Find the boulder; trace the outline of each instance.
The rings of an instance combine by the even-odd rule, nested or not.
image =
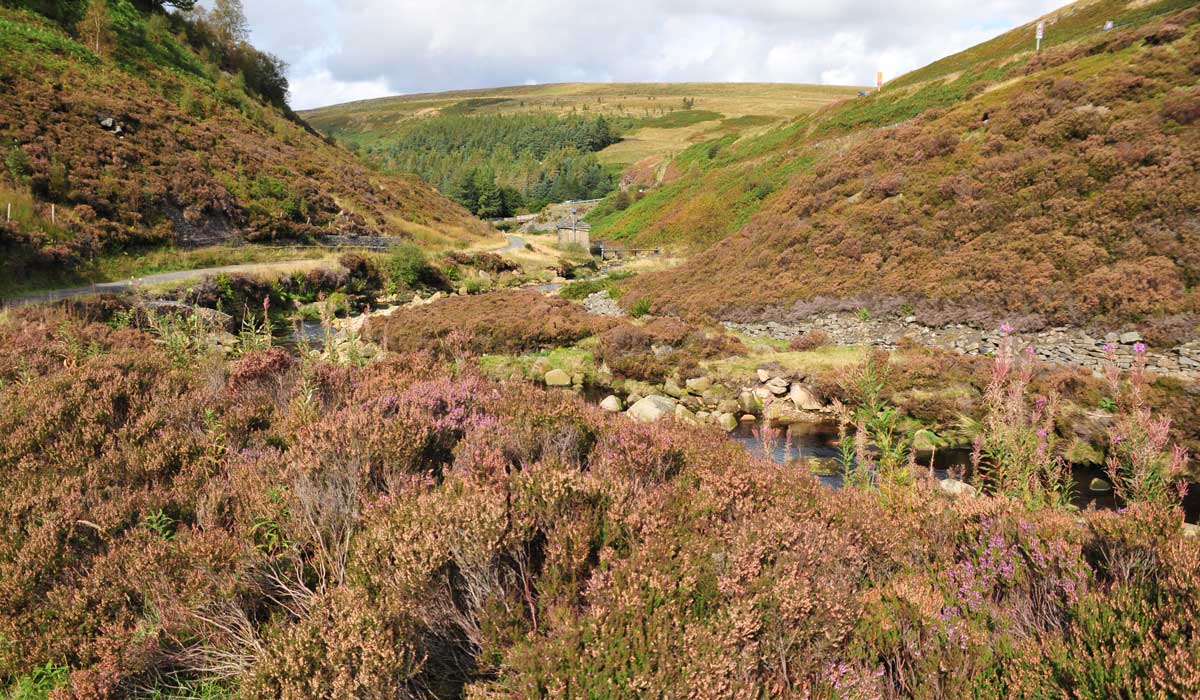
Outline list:
[[[767,382],[765,386],[771,393],[777,396],[781,396],[789,392],[789,384],[787,380],[781,377],[776,377]]]
[[[543,376],[554,368],[553,367],[547,358],[541,357],[534,361],[532,367],[532,371],[539,376]]]
[[[623,405],[619,397],[614,395],[610,395],[601,401],[599,405],[603,410],[614,413],[622,412],[623,408]]]
[[[1132,344],[1142,342],[1142,336],[1137,331],[1129,331],[1131,332],[1126,332],[1119,335],[1119,342],[1123,344]]]
[[[737,400],[731,399],[724,399],[716,403],[716,409],[718,413],[730,413],[730,414],[739,412],[740,408],[741,408]]]
[[[939,481],[938,486],[943,492],[953,496],[973,496],[977,495],[977,490],[971,485],[956,479],[948,478]]]
[[[1095,477],[1090,480],[1088,487],[1089,491],[1096,493],[1107,493],[1113,488],[1109,482],[1099,477]]]
[[[649,423],[657,421],[675,413],[676,402],[669,398],[662,396],[655,395],[646,397],[633,404],[626,413],[629,417],[640,422]]]
[[[788,396],[797,409],[801,410],[810,411],[820,410],[823,405],[814,392],[805,385],[798,383],[791,384]]]
[[[738,420],[731,412],[723,412],[717,415],[717,424],[723,429],[728,432],[734,430],[738,425]]]
[[[690,410],[681,404],[676,404],[674,411],[675,420],[691,424],[695,424],[699,422],[697,416]]]
[[[692,393],[698,395],[702,395],[713,385],[710,379],[704,376],[686,380],[685,385],[687,390]]]
[[[770,404],[763,410],[763,419],[773,425],[789,425],[797,423],[813,422],[815,419],[811,413],[800,411],[788,402],[778,401]]]
[[[626,399],[627,405],[632,405],[642,400],[643,396],[637,393],[632,393],[627,395]]]
[[[762,410],[763,404],[760,398],[750,391],[743,391],[740,395],[738,401],[742,413],[753,414],[757,415]]]
[[[687,394],[686,390],[679,386],[678,382],[673,378],[668,378],[664,383],[664,392],[670,396],[677,398],[681,398]]]
[[[926,429],[917,430],[913,436],[912,443],[912,448],[918,451],[926,452],[935,450],[946,445],[946,441],[937,435],[933,431]]]
[[[563,387],[570,386],[572,382],[571,376],[561,369],[552,369],[544,375],[544,379],[547,386],[556,387]]]
[[[769,381],[773,377],[769,371],[760,368],[756,370],[756,374],[760,382],[765,383]]]
[[[1184,523],[1182,526],[1182,536],[1191,538],[1200,537],[1200,526],[1189,523]]]

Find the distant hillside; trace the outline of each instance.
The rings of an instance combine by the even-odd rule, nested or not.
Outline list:
[[[254,91],[246,68],[231,74],[220,69],[206,46],[203,59],[191,44],[204,44],[180,17],[136,8],[126,0],[107,3],[107,27],[102,43],[78,36],[73,23],[59,24],[27,11],[0,7],[0,149],[5,167],[0,172],[0,267],[11,274],[39,270],[68,270],[94,257],[148,246],[306,238],[322,235],[408,236],[446,244],[482,236],[486,229],[469,214],[414,178],[377,175],[350,154],[327,143]]]
[[[857,88],[780,84],[665,83],[572,83],[483,89],[393,97],[349,103],[303,112],[303,116],[318,130],[354,148],[383,169],[416,173],[447,193],[458,197],[464,181],[481,172],[492,177],[497,185],[517,193],[534,209],[549,200],[601,196],[612,189],[623,172],[627,183],[653,184],[667,175],[666,161],[694,144],[724,135],[742,136],[760,132],[857,92]],[[590,138],[590,134],[610,130],[621,135],[619,140]],[[532,125],[540,136],[562,135],[554,140],[526,137]],[[476,210],[475,202],[460,201]],[[486,135],[494,136],[491,143],[483,142]]]
[[[932,318],[967,320],[1023,319],[1028,323],[1137,323],[1194,336],[1199,300],[1193,288],[1200,277],[1200,11],[1192,2],[1099,0],[1070,6],[1048,16],[1046,49],[1034,54],[1032,24],[894,81],[877,96],[848,100],[753,139],[717,139],[695,146],[673,161],[681,177],[627,207],[608,201],[594,215],[593,236],[703,251],[676,270],[636,278],[624,300],[651,299],[657,309],[731,317],[808,311],[833,305],[915,310]],[[1106,18],[1115,22],[1113,31],[1101,30]]]

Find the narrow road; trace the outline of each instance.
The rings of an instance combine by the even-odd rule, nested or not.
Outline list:
[[[9,306],[25,306],[50,303],[66,299],[104,293],[120,293],[144,286],[178,281],[210,275],[229,273],[269,271],[275,269],[285,269],[306,263],[320,263],[320,260],[302,259],[301,260],[265,263],[256,263],[222,266],[169,272],[122,280],[98,283],[86,286],[57,289],[14,297],[0,299],[0,307]]]
[[[527,244],[525,240],[519,236],[511,234],[506,234],[508,245],[493,251],[497,253],[510,253],[519,251],[524,249]]]

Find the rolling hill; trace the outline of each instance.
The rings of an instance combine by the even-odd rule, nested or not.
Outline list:
[[[194,24],[159,10],[146,12],[123,0],[109,4],[105,41],[85,41],[70,22],[60,24],[28,11],[0,6],[0,157],[0,205],[6,218],[0,228],[0,269],[11,275],[53,273],[65,276],[97,257],[161,246],[342,236],[397,236],[449,245],[486,235],[485,225],[417,179],[373,173],[351,154],[326,142],[291,114],[250,89],[244,72],[222,71]]]
[[[600,152],[601,162],[629,165],[648,157],[672,155],[695,143],[729,131],[740,132],[779,123],[856,93],[855,87],[762,83],[564,83],[466,90],[397,96],[342,104],[301,112],[305,119],[322,133],[353,143],[368,145],[383,140],[413,121],[448,115],[495,116],[521,114],[537,114],[599,116],[628,120],[630,127],[625,140]]]
[[[857,88],[784,84],[656,83],[572,83],[469,90],[384,98],[332,106],[302,113],[318,130],[360,152],[382,170],[416,173],[476,212],[502,215],[478,204],[472,182],[497,184],[519,208],[540,209],[546,202],[600,197],[615,189],[616,184],[650,186],[677,175],[668,162],[692,145],[723,136],[757,134],[857,92]]]
[[[595,211],[593,235],[640,244],[664,245],[698,253],[678,269],[635,278],[625,300],[649,299],[658,310],[732,318],[787,316],[833,307],[914,313],[933,319],[989,323],[1008,318],[1032,327],[1049,324],[1115,325],[1137,323],[1175,337],[1194,335],[1197,321],[1200,236],[1200,7],[1176,0],[1131,3],[1103,0],[1073,4],[1046,17],[1048,45],[1034,53],[1032,23],[891,82],[878,95],[841,102],[752,139],[721,138],[693,146],[673,161],[682,176],[623,209],[610,201]]]

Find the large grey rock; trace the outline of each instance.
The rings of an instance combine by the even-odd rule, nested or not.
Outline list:
[[[1111,484],[1107,481],[1099,477],[1095,477],[1090,480],[1088,487],[1090,492],[1099,493],[1106,493],[1112,490]]]
[[[1134,344],[1142,341],[1142,336],[1137,331],[1131,331],[1120,334],[1119,338],[1119,342],[1123,344]]]
[[[977,490],[971,485],[959,480],[949,478],[938,481],[939,488],[944,492],[952,496],[973,496],[977,495]]]
[[[647,396],[631,406],[626,413],[632,419],[645,423],[652,423],[675,413],[676,402],[666,396]]]
[[[781,396],[789,392],[789,384],[787,380],[781,377],[775,377],[768,381],[765,386],[773,394],[777,396]]]
[[[739,412],[741,408],[737,400],[731,399],[723,399],[717,403],[716,408],[718,413],[730,413],[730,414]]]
[[[761,368],[756,370],[756,374],[760,382],[765,383],[769,381],[772,377],[771,373],[767,370]]]
[[[728,432],[734,430],[738,425],[738,420],[731,412],[723,412],[717,415],[717,424],[723,429]]]
[[[687,390],[692,393],[699,395],[702,395],[713,385],[710,379],[704,376],[686,380],[685,385]]]
[[[621,412],[624,409],[620,398],[614,395],[610,395],[600,402],[599,406],[604,410],[615,413]]]
[[[545,374],[544,379],[547,386],[556,387],[561,387],[570,386],[572,382],[571,376],[561,369],[553,369]]]
[[[790,385],[788,397],[798,410],[813,411],[819,410],[823,407],[822,403],[811,389],[804,385],[797,382]]]

